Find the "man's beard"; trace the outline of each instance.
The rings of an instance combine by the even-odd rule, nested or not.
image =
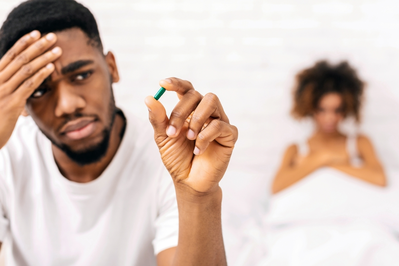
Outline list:
[[[108,126],[102,131],[102,140],[98,143],[94,145],[81,150],[77,151],[72,150],[70,146],[57,142],[49,136],[44,132],[42,131],[45,136],[57,147],[61,150],[72,160],[76,163],[82,166],[98,162],[105,156],[108,150],[111,132],[113,127],[117,111],[116,107],[112,87],[111,90],[111,95],[109,107],[109,112],[108,117],[110,122]],[[81,117],[82,115],[77,114],[75,117]]]
[[[87,148],[83,150],[77,151],[72,150],[68,145],[56,143],[51,140],[53,144],[63,151],[68,157],[76,163],[82,166],[98,162],[104,157],[108,149],[109,145],[110,134],[111,130],[107,128],[102,131],[102,141],[97,144]]]

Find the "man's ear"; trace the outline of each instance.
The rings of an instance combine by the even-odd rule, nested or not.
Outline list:
[[[29,116],[29,114],[26,109],[25,107],[21,113],[21,115],[25,117]]]
[[[119,81],[120,79],[118,70],[115,59],[114,55],[112,52],[108,52],[106,56],[105,54],[105,59],[110,72],[111,78],[112,78],[112,82],[115,83]]]

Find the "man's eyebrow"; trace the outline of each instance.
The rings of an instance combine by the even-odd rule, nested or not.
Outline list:
[[[78,70],[78,69],[90,64],[92,64],[95,62],[92,60],[80,60],[69,64],[66,66],[62,68],[61,73],[64,75],[75,71]]]

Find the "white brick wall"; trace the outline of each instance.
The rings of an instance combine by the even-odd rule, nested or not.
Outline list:
[[[212,91],[219,95],[231,120],[240,130],[240,138],[228,173],[224,181],[225,193],[225,219],[228,223],[234,218],[238,227],[240,217],[249,215],[260,210],[258,203],[264,202],[267,191],[267,185],[279,161],[284,147],[296,136],[305,136],[306,130],[289,118],[290,94],[294,74],[303,67],[308,66],[318,59],[326,58],[336,62],[346,58],[359,69],[359,73],[369,83],[363,128],[365,132],[372,137],[379,153],[387,167],[398,167],[399,151],[398,135],[399,109],[398,105],[399,97],[399,2],[383,0],[376,1],[366,0],[327,1],[321,0],[227,1],[217,0],[190,1],[118,0],[82,0],[97,17],[105,48],[115,52],[122,79],[115,87],[118,102],[146,118],[147,114],[143,102],[144,96],[157,92],[159,80],[165,77],[176,76],[192,81],[198,90],[204,93]],[[239,253],[233,251],[240,244],[235,237],[227,234],[226,239],[230,261],[233,266]],[[21,2],[13,0],[0,0],[0,21],[4,19],[11,8]],[[176,101],[176,97],[168,94],[161,99],[170,111]],[[234,205],[235,214],[230,213]]]

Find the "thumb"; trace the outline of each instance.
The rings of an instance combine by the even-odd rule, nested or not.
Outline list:
[[[166,114],[166,111],[164,107],[159,101],[155,100],[153,96],[147,96],[145,99],[145,103],[148,109],[149,113],[149,119],[153,127],[154,131],[155,138],[156,140],[160,137],[164,137],[165,138],[167,137],[166,130],[168,126],[169,122],[169,120]]]

